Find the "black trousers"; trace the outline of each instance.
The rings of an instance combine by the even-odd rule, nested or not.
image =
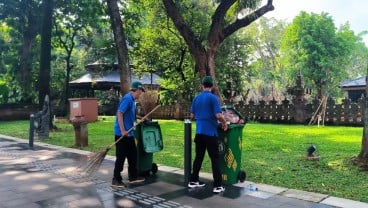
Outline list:
[[[222,185],[222,180],[221,173],[219,165],[218,139],[218,137],[214,136],[209,136],[201,134],[196,134],[194,141],[195,143],[195,151],[196,153],[195,158],[193,162],[193,170],[191,176],[190,181],[198,181],[199,179],[199,174],[205,154],[206,149],[208,153],[211,161],[213,177],[213,187],[217,187]]]
[[[125,137],[119,141],[116,145],[116,158],[114,172],[114,178],[119,181],[123,181],[122,180],[121,172],[123,171],[125,160],[126,158],[128,162],[128,174],[129,180],[136,178],[138,176],[137,165],[137,148],[135,142],[134,137]],[[115,141],[116,141],[121,137],[115,135]]]

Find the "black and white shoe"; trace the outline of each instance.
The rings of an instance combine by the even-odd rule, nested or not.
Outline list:
[[[192,181],[188,183],[188,187],[191,188],[204,187],[205,185],[206,184],[200,181],[195,181],[197,182]]]
[[[121,181],[119,181],[115,179],[113,179],[112,182],[111,186],[117,188],[124,188],[127,186]]]
[[[215,194],[220,193],[225,191],[225,188],[222,186],[218,186],[220,187],[214,187],[213,189],[213,193],[217,193]]]

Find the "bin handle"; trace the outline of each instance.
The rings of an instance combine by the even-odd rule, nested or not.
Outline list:
[[[159,105],[157,105],[157,106],[143,117],[142,117],[140,121],[139,121],[130,128],[127,132],[128,133],[132,131],[136,126],[145,121],[146,117],[147,119],[150,114],[151,114],[161,106]],[[110,149],[117,143],[122,139],[125,137],[123,136],[122,136],[113,143],[109,146],[108,145],[108,149]]]

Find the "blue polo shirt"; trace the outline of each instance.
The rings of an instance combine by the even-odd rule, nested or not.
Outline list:
[[[124,129],[127,131],[134,126],[134,124],[136,117],[135,113],[136,111],[135,101],[133,96],[131,93],[127,93],[126,95],[121,98],[119,105],[117,110],[115,123],[114,126],[114,134],[118,136],[122,136],[120,129],[118,121],[117,114],[118,112],[122,112],[123,114]],[[128,136],[134,136],[134,131],[130,131],[132,132],[129,132]]]
[[[221,113],[222,112],[218,98],[215,95],[208,91],[203,91],[195,97],[192,103],[191,109],[190,112],[194,114],[196,122],[196,134],[203,134],[209,136],[218,136],[217,127],[218,129],[218,122],[216,116],[217,113]]]

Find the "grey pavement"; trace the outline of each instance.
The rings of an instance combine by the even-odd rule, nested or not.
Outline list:
[[[40,207],[112,207],[144,207],[165,208],[178,207],[189,208],[194,207],[229,208],[233,207],[252,208],[330,208],[334,207],[351,208],[368,208],[368,204],[327,195],[277,187],[264,184],[256,184],[249,181],[232,185],[226,185],[224,194],[213,194],[211,184],[212,174],[203,173],[199,176],[208,185],[204,188],[192,189],[186,188],[183,169],[169,167],[158,164],[158,172],[147,177],[145,184],[130,185],[126,188],[120,189],[115,189],[110,186],[113,166],[115,158],[110,156],[106,157],[98,171],[91,176],[87,176],[78,166],[81,161],[85,161],[89,152],[66,148],[35,142],[33,150],[29,148],[28,141],[0,134],[0,208],[21,207],[33,208]],[[251,183],[259,189],[253,192],[248,188]],[[124,179],[128,178],[125,167],[123,174]]]

